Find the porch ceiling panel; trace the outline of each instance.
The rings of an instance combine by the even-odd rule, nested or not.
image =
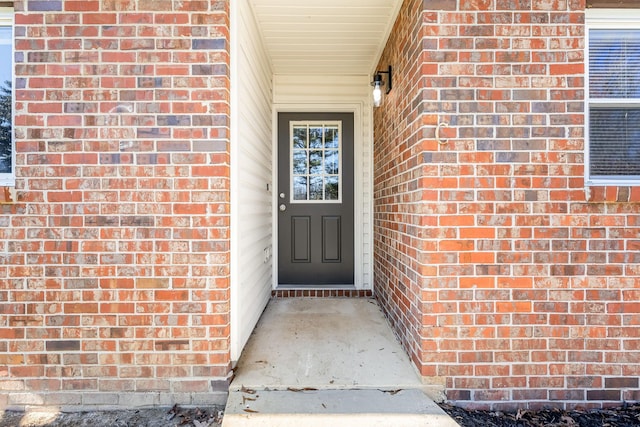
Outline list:
[[[318,75],[359,75],[372,73],[396,18],[402,0],[250,0],[263,40],[275,74]]]

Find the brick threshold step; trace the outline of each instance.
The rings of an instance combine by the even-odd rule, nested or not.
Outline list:
[[[456,422],[420,390],[414,389],[387,391],[371,389],[310,390],[306,389],[297,390],[291,388],[287,390],[250,390],[244,389],[230,392],[223,420],[222,427],[251,427],[255,426],[266,427],[335,427],[339,426],[360,427],[460,427]]]

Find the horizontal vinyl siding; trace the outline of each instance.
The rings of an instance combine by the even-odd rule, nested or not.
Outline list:
[[[334,104],[360,102],[368,98],[370,91],[370,77],[366,75],[358,76],[324,75],[313,76],[303,75],[274,75],[274,104],[285,103],[291,104],[300,103],[330,103]]]
[[[265,54],[250,7],[246,1],[242,1],[240,7],[241,11],[239,21],[240,47],[238,67],[240,78],[238,82],[239,121],[238,130],[239,168],[239,212],[237,217],[239,221],[238,284],[238,324],[231,326],[238,328],[239,348],[243,348],[269,299],[272,285],[272,258],[266,255],[271,254],[272,236],[272,221],[270,184],[272,177],[272,130],[271,71],[269,61]]]

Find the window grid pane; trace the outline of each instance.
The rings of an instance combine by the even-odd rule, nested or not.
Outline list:
[[[590,177],[632,179],[640,178],[640,103],[640,29],[590,29],[589,34],[589,158],[588,172]]]
[[[589,76],[590,98],[619,99],[640,98],[640,30],[591,30],[589,42]]]
[[[339,124],[319,123],[297,123],[292,125],[291,155],[292,189],[292,202],[310,202],[323,201],[340,202],[341,165],[340,128]]]
[[[600,176],[630,176],[635,175],[640,176],[640,108],[610,108],[590,107],[590,174]]]

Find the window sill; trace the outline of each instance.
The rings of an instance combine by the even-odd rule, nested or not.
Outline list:
[[[2,173],[1,175],[0,173],[0,188],[5,187],[14,187],[16,183],[16,179],[8,174],[6,174]]]
[[[640,203],[640,186],[618,185],[593,185],[585,188],[587,202],[622,203]]]

